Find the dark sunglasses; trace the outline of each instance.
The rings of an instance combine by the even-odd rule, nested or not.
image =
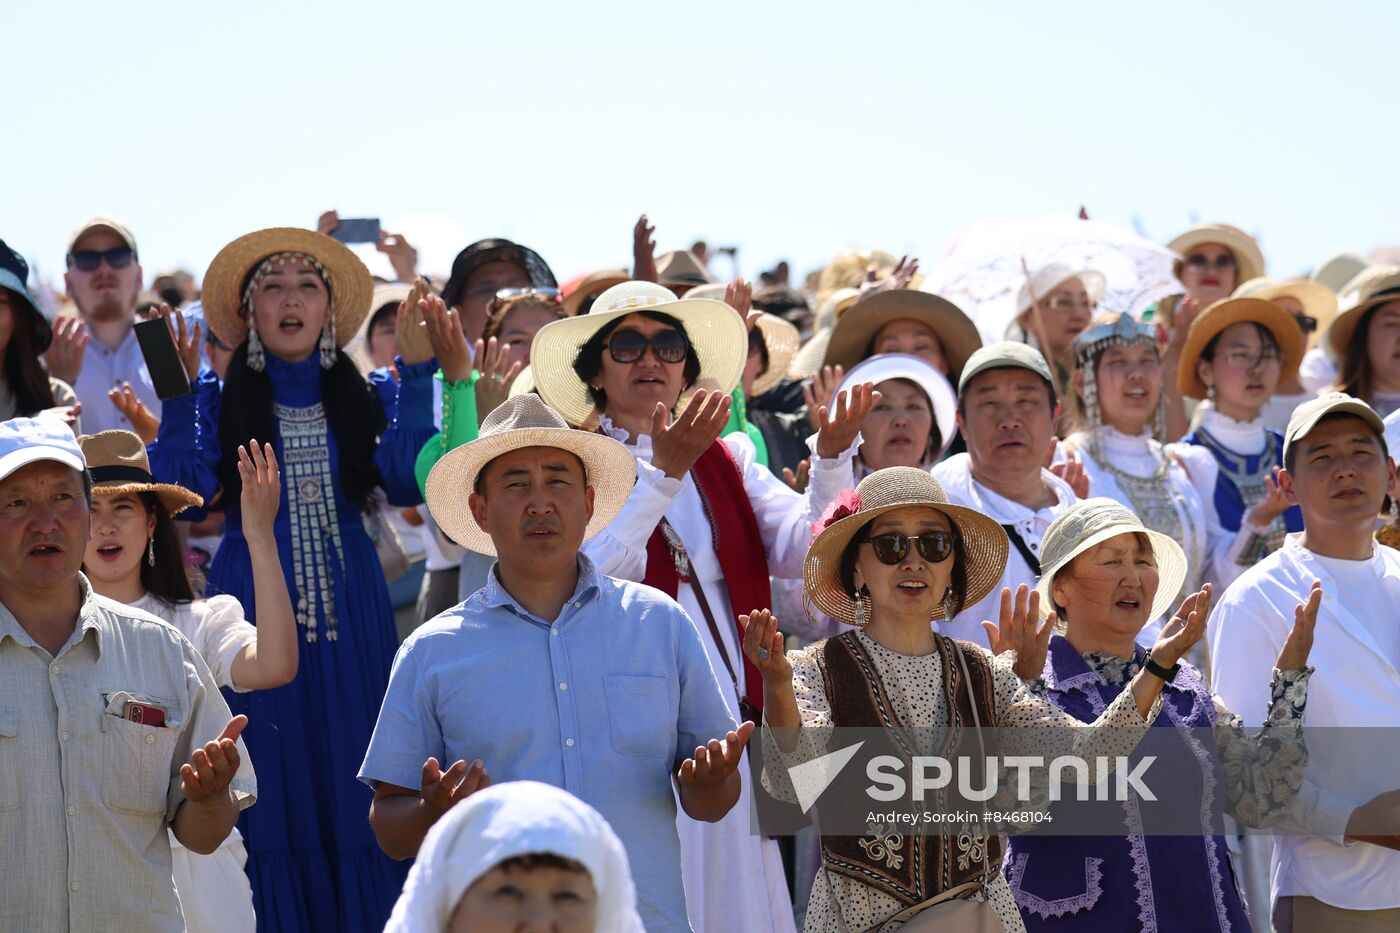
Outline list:
[[[1222,271],[1234,268],[1236,264],[1233,255],[1223,255],[1215,257],[1213,261],[1201,254],[1194,254],[1185,259],[1186,265],[1203,270],[1209,268],[1213,265],[1214,269]]]
[[[1295,314],[1294,317],[1304,334],[1312,334],[1318,329],[1318,322],[1316,318],[1308,315]]]
[[[766,349],[763,335],[756,327],[748,333],[748,355],[760,354]]]
[[[677,330],[662,330],[649,339],[638,331],[628,329],[615,332],[610,338],[607,344],[611,358],[617,363],[624,364],[637,362],[644,356],[649,346],[659,361],[672,364],[683,362],[686,358],[689,347],[687,339]]]
[[[127,247],[117,247],[105,251],[89,250],[80,250],[69,255],[69,264],[84,272],[96,271],[103,260],[113,269],[119,269],[127,267],[132,261],[134,257],[133,251]]]
[[[894,565],[904,561],[909,554],[911,541],[915,543],[920,556],[929,563],[941,563],[951,555],[953,544],[952,532],[939,530],[912,537],[900,532],[890,532],[872,536],[861,543],[870,543],[877,559],[887,565]]]

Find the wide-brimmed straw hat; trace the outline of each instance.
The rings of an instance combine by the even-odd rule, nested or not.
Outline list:
[[[835,322],[822,365],[840,365],[848,370],[867,356],[867,349],[879,330],[890,322],[907,319],[924,324],[938,336],[948,363],[950,381],[956,382],[968,357],[983,344],[980,333],[964,312],[945,298],[925,292],[906,289],[892,289],[860,299]]]
[[[1365,270],[1353,280],[1350,290],[1339,299],[1341,309],[1328,328],[1326,350],[1338,360],[1344,358],[1365,313],[1380,305],[1400,300],[1400,266],[1385,268],[1372,268]]]
[[[973,509],[950,504],[941,484],[925,470],[909,467],[891,467],[869,474],[856,488],[853,494],[843,493],[823,517],[826,524],[812,542],[804,566],[805,593],[812,603],[829,616],[852,624],[856,621],[855,600],[842,586],[840,570],[843,555],[857,533],[880,515],[903,508],[931,507],[946,515],[955,527],[960,540],[967,583],[963,606],[975,605],[998,584],[1008,559],[1009,541],[1004,528],[992,518]],[[930,619],[944,618],[941,602]]]
[[[725,303],[709,299],[678,299],[668,289],[654,283],[631,281],[612,287],[599,296],[589,314],[551,322],[537,332],[532,343],[530,363],[537,390],[546,402],[574,425],[586,424],[596,409],[587,387],[573,367],[580,350],[599,330],[622,317],[645,310],[664,313],[680,321],[701,365],[696,383],[680,395],[679,407],[696,391],[707,389],[730,393],[740,380],[747,355],[747,333],[743,319]]]
[[[1171,610],[1186,577],[1187,559],[1182,547],[1168,535],[1145,528],[1138,516],[1118,501],[1104,497],[1094,497],[1079,502],[1053,520],[1042,541],[1040,554],[1042,573],[1036,588],[1040,595],[1039,606],[1042,621],[1053,611],[1052,586],[1055,576],[1078,555],[1104,541],[1125,533],[1143,533],[1151,542],[1157,566],[1159,583],[1147,621],[1155,620]]]
[[[151,472],[145,445],[136,434],[123,430],[110,430],[77,438],[93,481],[93,495],[98,496],[112,496],[126,494],[153,493],[172,517],[188,508],[196,508],[203,505],[203,497],[182,486],[156,482]]]
[[[592,272],[583,277],[563,298],[564,312],[571,317],[578,315],[585,301],[591,296],[596,296],[616,285],[629,281],[631,277],[626,269],[614,268]]]
[[[794,325],[779,316],[764,312],[755,325],[763,340],[767,353],[768,362],[764,371],[755,378],[750,394],[755,398],[772,390],[788,377],[788,369],[801,344],[800,333]],[[691,289],[685,296],[687,300],[704,298],[724,301],[728,286],[722,283],[712,283]]]
[[[550,447],[568,451],[582,460],[589,485],[594,488],[594,513],[584,532],[585,542],[598,533],[617,515],[629,496],[636,477],[636,463],[630,451],[619,442],[602,434],[571,429],[562,416],[533,393],[511,398],[495,409],[482,424],[477,438],[447,453],[433,467],[426,480],[426,501],[433,518],[444,533],[462,547],[488,556],[497,553],[489,535],[476,524],[466,499],[475,491],[478,475],[489,462],[511,451],[528,447]]]
[[[1174,263],[1174,272],[1179,278],[1185,257],[1196,247],[1207,244],[1217,244],[1229,250],[1235,259],[1237,275],[1236,282],[1243,282],[1265,274],[1265,263],[1263,255],[1254,239],[1242,230],[1232,226],[1221,224],[1201,224],[1191,228],[1168,243],[1168,247],[1184,257]]]
[[[1106,291],[1106,278],[1102,273],[1092,269],[1080,268],[1064,264],[1052,264],[1043,267],[1031,274],[1029,281],[1021,286],[1017,296],[1017,314],[1030,310],[1033,304],[1032,293],[1036,300],[1044,300],[1048,294],[1069,281],[1077,279],[1082,283],[1092,305],[1098,305]]]
[[[1308,279],[1327,288],[1336,295],[1344,293],[1353,279],[1370,265],[1366,257],[1352,251],[1345,251],[1329,257],[1318,265]]]
[[[1212,339],[1234,324],[1253,323],[1263,326],[1272,334],[1279,347],[1280,359],[1279,385],[1285,384],[1296,376],[1306,347],[1306,338],[1292,315],[1276,304],[1259,298],[1227,298],[1213,303],[1198,315],[1191,325],[1179,359],[1177,378],[1178,392],[1187,398],[1205,399],[1209,390],[1198,374],[1198,364],[1205,349]]]
[[[941,439],[941,447],[933,452],[928,465],[939,459],[957,436],[957,396],[947,378],[923,359],[909,354],[889,353],[875,355],[864,360],[845,374],[836,391],[827,402],[829,413],[835,411],[837,397],[843,390],[849,394],[854,387],[867,382],[878,388],[879,383],[894,379],[906,380],[918,386],[926,394],[931,406],[931,413]]]
[[[1281,281],[1260,277],[1242,283],[1233,293],[1232,298],[1255,298],[1271,302],[1281,298],[1291,298],[1301,304],[1304,314],[1317,322],[1317,326],[1307,337],[1308,349],[1316,346],[1336,316],[1338,305],[1337,295],[1324,284],[1304,278]]]
[[[366,266],[348,247],[319,232],[300,228],[269,228],[242,236],[225,246],[215,257],[204,277],[201,293],[207,324],[225,346],[236,347],[246,338],[247,330],[243,294],[249,275],[265,258],[283,253],[298,253],[310,256],[320,264],[329,282],[331,309],[334,321],[337,345],[343,347],[353,338],[369,312],[374,283]]]
[[[686,250],[677,250],[665,253],[658,257],[656,261],[658,283],[665,286],[697,286],[711,283],[712,279],[704,265],[693,252]]]

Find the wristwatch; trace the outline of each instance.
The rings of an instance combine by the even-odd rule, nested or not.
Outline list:
[[[1144,663],[1144,667],[1147,671],[1156,676],[1169,683],[1173,682],[1175,678],[1181,669],[1180,662],[1175,663],[1170,669],[1163,667],[1154,660],[1149,652],[1145,657]]]

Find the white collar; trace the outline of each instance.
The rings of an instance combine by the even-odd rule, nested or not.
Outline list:
[[[1263,452],[1266,446],[1266,431],[1262,416],[1246,422],[1238,421],[1222,414],[1213,407],[1203,407],[1201,428],[1205,430],[1228,450],[1237,454],[1252,455]]]

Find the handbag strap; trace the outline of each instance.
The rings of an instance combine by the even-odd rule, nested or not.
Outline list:
[[[1020,556],[1024,559],[1036,578],[1040,577],[1042,573],[1042,568],[1039,560],[1012,524],[1002,524],[1001,526],[1007,534],[1009,540]]]
[[[691,571],[691,563],[683,543],[678,534],[663,516],[658,526],[675,563],[679,579],[690,584],[731,681],[736,696],[741,698],[736,671],[731,661],[719,628],[700,582]]]

